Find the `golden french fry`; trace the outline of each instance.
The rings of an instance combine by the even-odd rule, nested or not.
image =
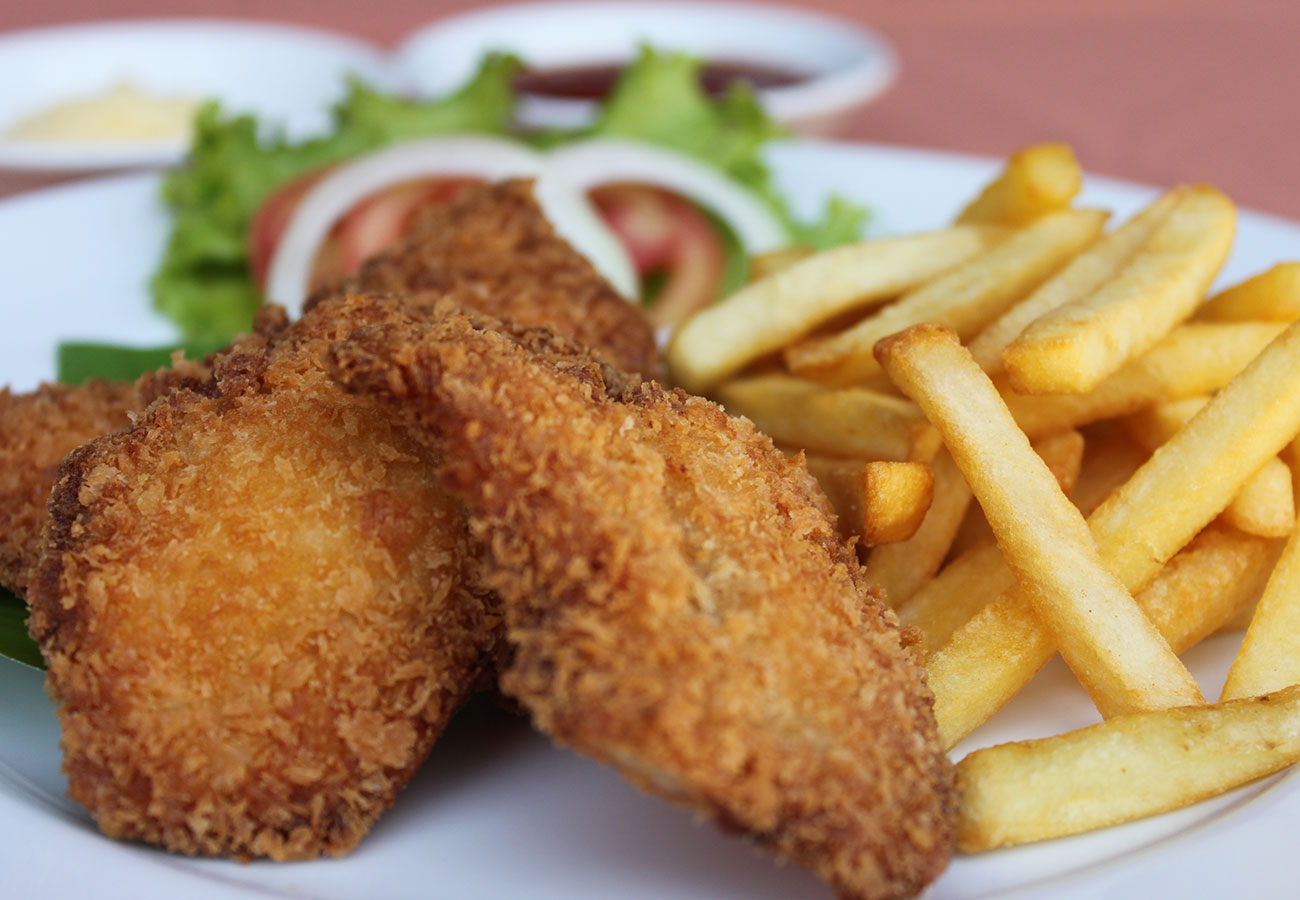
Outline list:
[[[801,246],[790,246],[756,255],[749,259],[748,283],[757,282],[791,266],[807,258],[817,252],[810,248]]]
[[[1283,538],[1290,534],[1296,517],[1296,507],[1293,493],[1291,470],[1278,458],[1269,459],[1243,486],[1223,514],[1225,521],[1247,532],[1267,537]],[[1152,450],[1165,442],[1209,401],[1209,397],[1201,396],[1157,405],[1125,418],[1124,423],[1135,440]]]
[[[1290,326],[1089,517],[1088,522],[1103,561],[1129,590],[1139,592],[1158,572],[1162,565],[1229,502],[1245,481],[1300,430],[1300,325]],[[983,722],[1013,696],[1052,655],[1054,645],[1023,597],[1011,590],[983,608],[928,660],[929,683],[936,696],[935,711],[943,738],[952,744]]]
[[[1282,541],[1264,538],[1241,531],[1220,519],[1210,524],[1166,564],[1149,584],[1135,595],[1135,599],[1176,653],[1181,653],[1222,628],[1258,600],[1281,547]]]
[[[731,414],[747,416],[758,428],[779,442],[794,447],[848,458],[926,461],[933,456],[939,445],[938,435],[913,404],[901,398],[859,388],[836,390],[781,374],[772,374],[734,380],[720,385],[716,397]]]
[[[1004,390],[1004,397],[1018,424],[1032,438],[1130,413],[1155,403],[1209,393],[1222,387],[1247,366],[1286,326],[1281,323],[1251,323],[1188,323],[1174,330],[1148,353],[1133,360],[1086,395],[1026,396]]]
[[[1260,599],[1239,652],[1228,674],[1221,698],[1227,700],[1270,692],[1291,684],[1300,684],[1300,529],[1294,529]]]
[[[879,546],[872,550],[867,562],[867,576],[885,589],[888,602],[896,608],[904,603],[935,574],[947,554],[971,499],[971,493],[948,452],[940,451],[931,464],[933,476],[933,500],[920,526],[909,540]]]
[[[1021,589],[1027,594],[1037,615],[1052,632],[1062,655],[1105,717],[1203,702],[1197,684],[1119,580],[1106,567],[1086,523],[1013,420],[996,389],[952,331],[922,324],[880,342],[875,352],[893,381],[920,406],[942,435],[944,443],[980,503]]]
[[[786,266],[765,279],[750,284],[720,302],[698,312],[678,329],[667,348],[666,358],[675,384],[699,394],[762,356],[782,348],[839,315],[881,303],[926,282],[998,243],[1009,231],[995,226],[961,226],[936,232],[864,242],[831,249]]]
[[[1196,416],[1162,445],[1133,477],[1095,511],[1090,519],[1099,547],[1117,575],[1136,590],[1145,584],[1166,560],[1230,503],[1243,484],[1300,431],[1300,325],[1291,325],[1262,351],[1241,374],[1228,383]]]
[[[1209,395],[1198,395],[1179,399],[1158,403],[1124,417],[1121,423],[1132,439],[1150,452],[1162,445],[1210,401]]]
[[[1014,583],[1014,578],[989,530],[987,540],[972,544],[962,552],[957,549],[955,539],[950,562],[932,579],[919,588],[897,611],[903,624],[919,626],[924,636],[920,648],[927,654],[941,646],[956,628],[968,621],[984,604],[994,599]],[[1084,438],[1079,432],[1073,431],[1049,437],[1033,444],[1033,449],[1043,459],[1065,494],[1070,494],[1079,473],[1084,449]],[[978,510],[978,504],[971,504],[962,528],[972,520],[970,513]],[[978,520],[987,530],[987,523],[981,515]]]
[[[1082,252],[1021,302],[1015,305],[970,342],[969,349],[976,360],[987,373],[995,374],[1003,369],[1002,353],[1033,322],[1051,311],[1087,296],[1118,275],[1167,216],[1178,198],[1177,192],[1167,192],[1129,221]]]
[[[964,337],[973,336],[1063,265],[1068,259],[1095,240],[1104,228],[1107,214],[1099,210],[1065,209],[1047,214],[966,263],[907,294],[855,326],[830,337],[807,340],[786,350],[786,364],[798,375],[834,385],[854,385],[879,374],[880,369],[872,354],[873,345],[880,339],[917,323],[930,322],[950,327]]]
[[[1282,538],[1290,534],[1295,523],[1296,509],[1290,468],[1277,457],[1267,461],[1243,486],[1223,514],[1225,521],[1247,532],[1267,537]]]
[[[1090,515],[1097,506],[1132,476],[1150,455],[1130,439],[1124,431],[1109,421],[1091,427],[1085,437],[1086,450],[1071,497],[1076,506],[1086,515]]]
[[[1235,224],[1235,209],[1228,198],[1211,187],[1197,186],[1183,189],[1174,207],[1120,273],[1092,293],[1049,312],[1029,325],[1003,352],[1004,365],[1014,388],[1021,393],[1086,393],[1129,361],[1152,347],[1178,323],[1192,314],[1229,253]]]
[[[868,461],[863,470],[865,484],[862,538],[865,546],[874,546],[905,541],[911,538],[921,525],[931,505],[934,492],[934,479],[931,467],[919,462]]]
[[[919,649],[927,656],[942,647],[960,627],[968,622],[987,604],[1015,585],[1015,578],[995,540],[989,540],[972,547],[955,558],[897,609],[901,624],[918,626],[923,636]]]
[[[988,222],[1011,225],[1022,225],[1048,212],[1067,207],[1082,187],[1082,171],[1070,147],[1062,143],[1045,143],[1026,147],[1009,157],[1003,170],[957,218],[960,223]]]
[[[836,512],[843,537],[860,536],[867,546],[908,540],[923,521],[933,496],[933,477],[928,464],[916,462],[846,460],[808,454],[805,459],[809,471],[818,480]]]
[[[1073,429],[1040,438],[1032,442],[1032,449],[1042,460],[1055,479],[1062,493],[1067,496],[1071,495],[1080,472],[1085,448],[1085,439],[1079,431]]]
[[[1196,313],[1196,318],[1205,321],[1234,321],[1267,320],[1290,322],[1300,319],[1300,262],[1284,262],[1239,284],[1225,290],[1208,300]]]
[[[948,640],[927,658],[927,679],[935,695],[935,712],[944,746],[952,747],[1011,699],[1052,657],[1057,649],[1046,628],[1040,625],[1026,597],[1012,589],[979,608],[964,624],[958,624]],[[1251,535],[1218,523],[1209,526],[1167,564],[1147,587],[1135,594],[1135,600],[1176,653],[1180,653],[1233,620],[1258,597],[1279,542]]]
[[[1074,834],[1186,806],[1282,769],[1300,759],[1300,685],[1263,697],[1225,702],[1217,705],[1132,714],[1055,737],[1000,745],[973,752],[958,764],[959,811],[957,844],[960,851],[973,852]]]
[[[1041,438],[1033,443],[1033,448],[1048,466],[1067,495],[1071,493],[1079,473],[1084,451],[1084,437],[1076,429]],[[985,540],[992,540],[993,536],[978,504],[972,504],[968,509],[950,550],[950,559],[955,557]]]

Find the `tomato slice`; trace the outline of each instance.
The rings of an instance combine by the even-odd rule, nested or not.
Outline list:
[[[402,236],[425,206],[446,202],[466,187],[482,184],[482,179],[458,176],[410,180],[393,185],[361,201],[334,226],[318,251],[312,269],[311,286],[313,290],[344,276],[355,274],[369,257],[385,249]],[[331,166],[305,174],[277,189],[259,210],[252,223],[249,241],[250,267],[256,284],[263,287],[275,251],[298,206],[311,189],[335,167]]]
[[[675,325],[714,300],[720,292],[726,271],[726,249],[717,225],[693,204],[670,192],[659,188],[632,184],[613,184],[596,187],[589,193],[602,217],[625,245],[644,284],[650,279],[662,278],[662,288],[648,306],[647,313],[655,325]]]
[[[252,220],[249,231],[248,244],[250,268],[255,284],[263,288],[272,258],[281,238],[301,200],[313,186],[328,174],[335,166],[327,166],[301,175],[278,188],[265,200]]]
[[[717,298],[726,275],[726,247],[715,222],[695,205],[669,190],[640,184],[619,183],[596,186],[589,195],[600,215],[629,253],[643,285],[654,283],[660,287],[648,303],[647,314],[656,325],[675,325]],[[464,188],[485,183],[483,179],[466,176],[441,176],[408,180],[393,184],[359,202],[333,226],[314,257],[310,281],[312,290],[357,272],[366,260],[390,246],[404,234],[424,207],[448,201]],[[275,191],[258,212],[250,230],[250,265],[257,284],[263,286],[276,249],[303,198],[334,166],[303,174]]]
[[[356,274],[367,259],[392,245],[407,231],[423,208],[447,202],[465,188],[482,184],[483,180],[469,177],[442,177],[430,179],[417,179],[393,185],[361,202],[338,223],[332,232],[332,238],[337,244],[336,271],[329,271],[318,264],[313,271],[313,289],[340,276]]]

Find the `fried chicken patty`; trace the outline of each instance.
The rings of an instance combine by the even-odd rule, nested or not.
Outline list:
[[[43,384],[34,392],[19,394],[0,388],[0,585],[25,596],[30,570],[39,556],[41,533],[47,518],[46,505],[60,463],[70,451],[95,437],[129,426],[132,415],[141,412],[150,402],[179,385],[198,383],[210,374],[204,364],[177,359],[172,368],[146,374],[134,382],[114,383],[96,379],[80,386]]]
[[[527,323],[545,325],[597,351],[623,370],[653,376],[659,366],[652,328],[637,306],[619,295],[580,254],[559,236],[534,198],[531,180],[513,180],[486,187],[464,190],[451,201],[430,208],[395,247],[367,261],[358,276],[341,286],[346,291],[395,293],[420,309],[450,298],[470,309]]]
[[[501,597],[514,658],[500,683],[556,741],[613,766],[641,787],[690,808],[821,875],[845,898],[912,896],[944,869],[952,851],[955,796],[952,771],[939,743],[922,668],[852,553],[837,538],[819,491],[799,460],[787,460],[756,429],[705,400],[618,373],[571,342],[539,329],[525,329],[464,314],[432,324],[396,315],[393,324],[366,327],[332,350],[326,364],[349,391],[384,397],[409,416],[431,446],[444,448],[443,484],[469,508],[471,533],[488,550],[488,583]]]
[[[209,382],[172,391],[127,430],[94,440],[67,457],[53,492],[45,550],[30,582],[31,630],[48,663],[47,688],[58,706],[70,796],[88,808],[108,835],[146,840],[178,852],[292,859],[343,853],[356,844],[411,774],[471,687],[497,625],[488,603],[461,576],[466,537],[463,513],[436,483],[437,454],[411,437],[405,424],[384,405],[341,391],[320,366],[321,353],[375,311],[366,297],[324,300],[269,347],[227,353]]]

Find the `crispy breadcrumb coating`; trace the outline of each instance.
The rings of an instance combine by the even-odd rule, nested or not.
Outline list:
[[[460,314],[433,325],[407,320],[360,330],[326,359],[335,377],[355,392],[389,397],[446,454],[441,480],[469,508],[471,533],[490,550],[489,585],[500,593],[515,657],[501,684],[556,741],[613,766],[641,787],[693,809],[821,875],[845,898],[909,897],[938,875],[952,854],[955,792],[951,767],[940,746],[922,668],[855,558],[835,534],[815,484],[799,460],[786,459],[745,420],[734,419],[706,400],[613,373],[575,345],[549,334]]]
[[[7,388],[0,389],[0,584],[20,595],[26,595],[29,571],[39,557],[41,532],[47,518],[46,505],[60,462],[71,451],[92,438],[129,426],[132,415],[141,412],[150,402],[178,385],[195,383],[209,376],[205,365],[178,359],[171,368],[149,373],[132,383],[93,380],[81,386],[44,384],[32,393],[14,394]]]
[[[48,663],[47,689],[58,705],[70,796],[90,809],[107,835],[145,840],[182,853],[292,859],[344,853],[356,844],[406,781],[473,684],[497,623],[485,600],[460,577],[466,539],[463,514],[435,482],[438,460],[386,406],[340,391],[319,364],[325,346],[369,320],[373,305],[362,297],[326,300],[271,346],[226,353],[209,383],[168,393],[127,430],[92,441],[66,459],[52,497],[46,549],[30,583],[31,629]]]
[[[652,376],[659,370],[652,329],[637,306],[619,295],[580,254],[559,237],[534,199],[530,180],[513,180],[490,186],[464,190],[448,203],[431,206],[396,247],[369,260],[356,278],[344,285],[344,291],[394,292],[418,307],[427,307],[435,301],[452,299],[466,307],[524,323],[545,325],[597,351],[622,369]]]

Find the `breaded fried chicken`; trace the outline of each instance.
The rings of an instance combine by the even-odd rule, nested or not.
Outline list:
[[[26,594],[29,571],[39,557],[41,532],[47,517],[46,504],[60,462],[68,453],[90,439],[128,426],[133,415],[143,410],[150,402],[179,385],[196,383],[207,377],[208,369],[201,363],[179,360],[171,368],[144,375],[135,382],[113,383],[95,379],[82,386],[44,384],[32,393],[14,394],[8,388],[0,389],[0,584],[22,596]]]
[[[914,895],[944,868],[952,851],[954,795],[951,767],[940,747],[923,673],[890,614],[824,513],[824,500],[799,460],[787,460],[753,426],[705,400],[617,374],[575,345],[539,329],[524,329],[458,314],[433,325],[406,320],[360,330],[327,358],[332,373],[353,392],[389,397],[445,455],[441,481],[469,508],[471,532],[490,551],[489,585],[500,593],[515,657],[500,683],[556,741],[609,764],[641,787],[688,807],[821,875],[845,898],[884,898]]]
[[[82,446],[64,462],[54,491],[44,554],[31,579],[31,629],[48,663],[47,689],[58,705],[70,796],[88,808],[108,835],[145,840],[178,852],[292,859],[344,853],[357,843],[407,780],[472,685],[497,624],[483,599],[461,577],[466,537],[463,515],[434,479],[438,460],[385,405],[340,391],[319,364],[323,349],[386,308],[362,297],[326,300],[270,346],[226,353],[208,383],[168,393],[128,429]]]
[[[464,190],[448,203],[431,207],[397,246],[367,262],[357,277],[342,287],[349,291],[396,293],[417,307],[427,309],[433,302],[453,299],[464,307],[529,324],[543,324],[593,349],[624,370],[654,377],[658,364],[652,329],[635,304],[620,296],[587,261],[559,237],[533,197],[531,180],[514,180],[482,188]]]

